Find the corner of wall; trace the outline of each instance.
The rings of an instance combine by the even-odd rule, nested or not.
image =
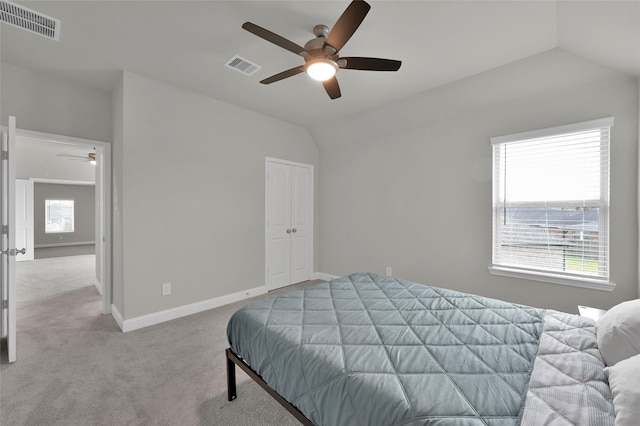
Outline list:
[[[122,197],[122,170],[124,115],[124,72],[121,72],[117,83],[112,92],[113,124],[112,157],[112,202],[111,206],[112,214],[112,283],[112,301],[114,317],[118,320],[116,313],[120,316],[120,326],[125,311],[124,300],[123,263],[124,256],[122,209],[121,201]]]

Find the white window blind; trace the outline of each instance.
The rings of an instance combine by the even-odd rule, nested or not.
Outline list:
[[[526,273],[567,278],[608,282],[609,278],[609,140],[610,128],[613,124],[613,117],[513,135],[492,138],[493,156],[493,266]]]

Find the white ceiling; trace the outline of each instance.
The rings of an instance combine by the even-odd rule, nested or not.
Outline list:
[[[341,56],[369,56],[402,60],[402,67],[397,73],[342,70],[337,75],[342,91],[342,99],[330,100],[321,85],[303,74],[269,85],[260,85],[259,81],[273,74],[303,64],[303,59],[240,28],[245,21],[250,21],[302,45],[313,37],[312,29],[317,23],[332,26],[347,6],[349,1],[19,1],[22,5],[62,20],[61,38],[58,42],[1,24],[1,57],[3,62],[55,73],[101,88],[111,89],[120,70],[127,70],[233,104],[301,125],[317,124],[384,104],[551,49],[559,47],[631,75],[640,76],[640,1],[371,1],[371,10],[354,36],[341,51]],[[235,53],[264,67],[251,78],[225,67],[224,63]]]

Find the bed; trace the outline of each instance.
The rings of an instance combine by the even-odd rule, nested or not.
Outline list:
[[[235,367],[239,366],[305,425],[501,425],[615,425],[619,402],[609,385],[611,377],[599,348],[595,322],[588,318],[521,305],[369,273],[358,273],[253,303],[238,310],[229,321],[227,332],[230,347],[227,351],[228,400],[236,399]],[[620,380],[628,380],[629,371],[615,373]]]

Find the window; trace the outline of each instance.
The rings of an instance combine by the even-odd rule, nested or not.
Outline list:
[[[609,282],[609,135],[614,120],[610,117],[603,119],[518,134],[492,138],[493,154],[493,248],[492,273],[586,287],[612,290],[614,285]]]
[[[45,233],[57,233],[74,232],[74,200],[51,200],[47,199],[45,202]]]

